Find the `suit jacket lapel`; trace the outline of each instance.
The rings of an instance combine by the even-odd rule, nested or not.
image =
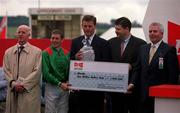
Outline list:
[[[163,46],[163,42],[161,42],[154,55],[150,63],[150,64],[154,62],[162,53],[161,53]]]
[[[144,63],[149,65],[149,54],[151,46],[151,44],[148,44],[146,48],[145,49],[145,53],[144,51],[145,55],[145,56],[146,61],[145,59],[146,62]]]
[[[129,40],[128,44],[127,44],[122,56],[123,57],[127,55],[128,51],[132,51],[130,50],[134,48],[132,48],[133,41],[133,37],[131,36]]]
[[[80,40],[80,45],[79,45],[81,49],[84,45],[83,44],[83,41],[85,38],[83,35]]]
[[[124,52],[121,57],[121,44],[122,40],[120,38],[116,37],[115,48],[113,48],[114,50],[112,51],[116,51],[117,55],[118,53],[119,59],[120,60],[121,58],[121,61],[124,55]],[[125,53],[125,50],[124,51]]]
[[[95,34],[92,40],[90,45],[93,47],[97,41],[96,42],[97,38]]]

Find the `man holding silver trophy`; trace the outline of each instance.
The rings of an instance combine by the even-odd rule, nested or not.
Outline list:
[[[109,61],[110,57],[110,52],[109,43],[105,40],[96,35],[95,31],[96,27],[96,17],[95,17],[91,15],[85,15],[82,20],[82,27],[84,34],[84,35],[78,37],[72,40],[71,50],[70,55],[71,60],[91,61]],[[90,91],[78,90],[80,91],[75,91],[70,93],[69,104],[69,113],[103,113],[104,101],[104,92],[94,91]]]
[[[90,44],[90,38],[89,37],[87,38],[82,40],[83,46],[80,50],[81,53],[82,51],[82,60],[89,61],[94,61],[95,57],[95,54],[93,48]]]

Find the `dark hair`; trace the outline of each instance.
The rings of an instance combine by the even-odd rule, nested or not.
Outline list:
[[[131,28],[131,22],[128,18],[124,17],[122,17],[115,20],[115,25],[120,25],[124,28],[127,28],[128,27],[130,32]]]
[[[64,35],[60,30],[56,29],[52,31],[51,34],[51,35],[54,34],[59,34],[61,37],[62,40],[64,37]]]
[[[96,17],[95,17],[91,15],[85,15],[82,20],[83,21],[93,21],[94,25],[96,25]]]

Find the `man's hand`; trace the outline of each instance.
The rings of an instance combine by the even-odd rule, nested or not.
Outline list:
[[[72,86],[70,84],[66,82],[67,83],[61,83],[59,87],[66,91],[70,90],[69,89],[69,86]]]
[[[77,61],[78,60],[82,60],[83,56],[82,51],[78,51],[80,52],[76,53],[75,57]]]
[[[14,88],[16,92],[21,93],[25,91],[25,87],[24,89],[23,85],[19,84],[16,84]]]
[[[132,69],[132,67],[130,63],[129,65],[129,71],[133,70]]]
[[[131,92],[132,94],[132,90],[134,89],[134,84],[130,84],[129,83],[128,88],[126,93],[130,94]]]

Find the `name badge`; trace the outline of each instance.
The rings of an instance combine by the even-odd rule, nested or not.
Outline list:
[[[159,69],[163,69],[164,65],[164,61],[163,57],[159,57]]]

